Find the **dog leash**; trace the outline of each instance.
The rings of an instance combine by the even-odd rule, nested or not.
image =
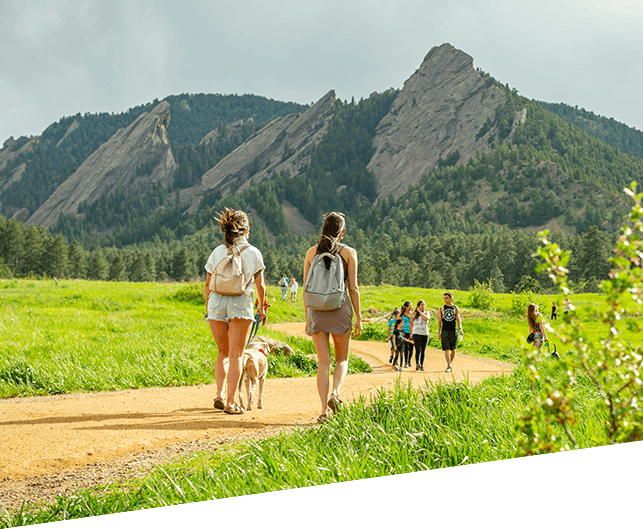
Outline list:
[[[257,334],[259,328],[260,320],[261,316],[259,312],[255,315],[255,316],[251,329],[250,336],[246,344],[246,348],[247,347]]]

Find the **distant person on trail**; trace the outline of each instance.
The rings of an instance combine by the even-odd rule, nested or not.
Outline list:
[[[286,299],[288,286],[288,279],[285,274],[282,274],[280,279],[279,284],[281,288],[281,300],[283,301]]]
[[[404,358],[404,368],[411,368],[411,359],[413,352],[413,345],[411,341],[411,336],[413,332],[413,324],[411,316],[413,309],[411,301],[406,300],[402,306],[401,311],[401,318],[403,321],[403,328],[405,337]]]
[[[538,305],[531,303],[527,309],[527,316],[530,333],[527,340],[528,342],[533,344],[536,349],[540,349],[544,340],[544,342],[548,342],[547,336],[541,321],[539,321],[539,316],[541,316],[538,309]]]
[[[443,294],[445,304],[439,309],[438,318],[438,334],[441,338],[441,342],[447,364],[446,372],[452,372],[452,363],[454,359],[457,340],[456,325],[457,324],[460,335],[463,336],[463,331],[460,312],[459,308],[452,303],[453,297],[450,291]]]
[[[389,363],[393,364],[393,359],[395,351],[395,343],[393,333],[395,327],[395,323],[397,320],[399,315],[399,311],[396,307],[392,312],[391,317],[388,321],[387,334],[387,340],[390,344],[390,348],[391,354],[389,359]]]
[[[290,288],[291,302],[296,302],[297,297],[298,287],[299,286],[294,276],[291,280],[290,284]]]
[[[321,311],[306,307],[306,291],[304,291],[304,308],[306,316],[306,333],[311,336],[316,350],[318,362],[317,386],[321,404],[321,414],[318,421],[323,422],[327,420],[329,411],[336,412],[341,405],[340,390],[347,372],[353,313],[355,314],[354,337],[360,336],[362,329],[362,323],[360,311],[360,297],[357,279],[357,270],[358,264],[357,253],[353,248],[340,243],[346,233],[346,222],[343,213],[330,212],[325,217],[319,242],[306,252],[303,274],[303,284],[306,285],[309,272],[314,259],[317,254],[329,253],[334,256],[340,255],[348,294],[339,308],[331,311]],[[329,377],[331,360],[330,339],[332,334],[335,353],[335,367],[333,373],[333,386],[329,399]],[[331,259],[325,256],[322,261],[327,268],[331,266]]]
[[[247,242],[250,228],[247,214],[226,208],[217,220],[225,236],[224,243],[216,247],[209,257],[205,266],[207,273],[205,285],[206,316],[218,350],[215,366],[215,374],[217,389],[214,405],[215,409],[220,409],[229,414],[241,414],[245,411],[235,402],[242,367],[241,359],[254,319],[254,297],[253,280],[259,303],[260,318],[265,315],[266,292],[263,272],[265,268],[262,255],[258,249]],[[245,286],[245,291],[240,295],[222,295],[210,290],[210,280],[220,262],[227,256],[229,252],[239,252],[243,274],[248,282]],[[224,397],[224,385],[227,378],[227,392]]]
[[[430,313],[426,309],[424,300],[419,300],[413,315],[412,323],[413,332],[411,338],[414,342],[416,354],[415,356],[416,364],[416,370],[424,371],[423,364],[425,356],[425,351],[427,344],[429,335],[428,328],[428,322],[430,317]]]
[[[552,305],[551,320],[557,320],[557,306],[555,302],[556,301],[552,301]]]
[[[393,365],[393,369],[396,371],[402,371],[402,363],[407,344],[412,346],[413,342],[408,338],[405,335],[403,328],[403,320],[399,317],[395,322],[393,332],[393,343],[395,350]]]

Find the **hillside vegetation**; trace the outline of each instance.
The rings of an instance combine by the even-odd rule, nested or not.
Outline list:
[[[357,248],[360,258],[359,280],[364,283],[468,290],[477,282],[490,282],[495,292],[509,292],[538,281],[533,270],[537,230],[548,228],[557,242],[572,251],[571,280],[580,290],[595,291],[609,269],[608,260],[616,231],[624,221],[628,207],[622,188],[643,178],[643,159],[606,143],[492,78],[482,72],[489,87],[494,84],[504,90],[508,99],[477,133],[480,138],[494,126],[499,131],[485,148],[465,164],[458,164],[458,152],[450,154],[405,193],[376,200],[375,180],[367,165],[372,156],[376,126],[389,110],[398,92],[393,89],[356,102],[338,101],[330,128],[298,174],[280,172],[224,199],[215,192],[204,195],[196,212],[188,215],[189,197],[181,191],[196,184],[203,173],[271,118],[284,113],[304,110],[304,106],[247,96],[171,95],[172,117],[169,128],[172,149],[179,164],[173,190],[157,186],[145,196],[124,189],[79,209],[79,215],[62,215],[50,232],[24,226],[17,220],[0,220],[0,268],[4,276],[68,277],[127,280],[189,280],[203,275],[203,264],[222,236],[212,217],[226,206],[250,212],[252,219],[252,242],[265,254],[267,280],[274,282],[282,272],[300,279],[304,253],[315,237],[291,234],[283,205],[287,200],[318,230],[324,213],[331,210],[343,211],[348,217],[347,243]],[[40,148],[27,160],[26,171],[34,171],[3,193],[3,212],[25,207],[31,210],[110,133],[149,108],[148,104],[121,115],[77,116],[52,125],[39,140]],[[199,144],[204,134],[219,126],[217,141]],[[635,145],[634,132],[615,143]],[[514,124],[518,112],[524,112],[524,123]],[[3,171],[8,174],[19,162],[15,159]],[[229,128],[228,124],[234,119],[247,121]],[[81,124],[71,131],[73,119]]]

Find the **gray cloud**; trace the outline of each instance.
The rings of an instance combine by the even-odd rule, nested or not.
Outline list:
[[[310,104],[332,88],[343,99],[366,97],[372,92],[400,86],[413,73],[431,47],[448,42],[473,56],[476,65],[529,98],[575,104],[643,130],[643,110],[637,102],[643,75],[638,65],[642,54],[643,2],[597,1],[491,2],[385,1],[197,1],[60,1],[56,2],[4,0],[0,6],[0,143],[9,136],[35,135],[62,116],[81,112],[120,111],[155,99],[182,92],[249,93]]]

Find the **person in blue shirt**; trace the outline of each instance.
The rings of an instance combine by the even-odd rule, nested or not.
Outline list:
[[[413,305],[408,299],[402,306],[401,311],[401,318],[403,322],[403,330],[405,339],[404,342],[404,368],[411,368],[411,360],[413,352],[413,344],[410,340],[413,332],[413,324],[412,319]]]

